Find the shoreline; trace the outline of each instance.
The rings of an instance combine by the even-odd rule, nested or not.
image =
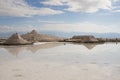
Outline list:
[[[112,43],[116,43],[114,44],[120,43],[120,42],[73,42],[65,41],[67,42],[63,41],[65,42],[37,42],[30,44],[32,43],[28,44],[8,44],[0,43],[0,46],[20,46],[24,45],[22,46],[27,45],[40,45],[48,43],[66,43],[79,44],[101,44]]]

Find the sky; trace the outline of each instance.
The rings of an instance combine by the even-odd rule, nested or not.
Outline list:
[[[82,32],[101,33],[110,33],[108,32],[120,33],[120,0],[0,0],[0,33],[13,32],[26,32],[30,31],[34,29],[38,31],[42,31],[63,32]]]

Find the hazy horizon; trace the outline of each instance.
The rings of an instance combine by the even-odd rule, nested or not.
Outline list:
[[[38,34],[44,34],[54,36],[66,38],[70,38],[76,35],[80,35],[83,36],[87,35],[91,35],[98,38],[120,38],[120,33],[97,33],[83,32],[65,32],[51,31],[37,31]],[[6,33],[1,33],[0,36],[0,38],[7,38],[14,34],[15,32],[16,34],[16,31],[12,31],[14,32],[6,32],[8,33],[4,32]],[[32,32],[30,31],[28,32],[17,32],[17,33],[21,35]]]

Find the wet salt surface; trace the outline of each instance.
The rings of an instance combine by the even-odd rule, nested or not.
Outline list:
[[[43,44],[38,45],[20,46],[0,46],[0,80],[120,80],[120,52],[119,54],[120,47],[120,43],[116,44],[115,43],[95,44],[81,44],[61,43],[45,43]]]

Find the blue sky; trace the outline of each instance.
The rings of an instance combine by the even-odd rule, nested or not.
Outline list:
[[[33,29],[35,29],[39,31],[45,31],[72,32],[85,32],[104,33],[113,32],[120,33],[120,0],[0,0],[0,31],[1,33],[6,32],[23,32],[30,31]]]

